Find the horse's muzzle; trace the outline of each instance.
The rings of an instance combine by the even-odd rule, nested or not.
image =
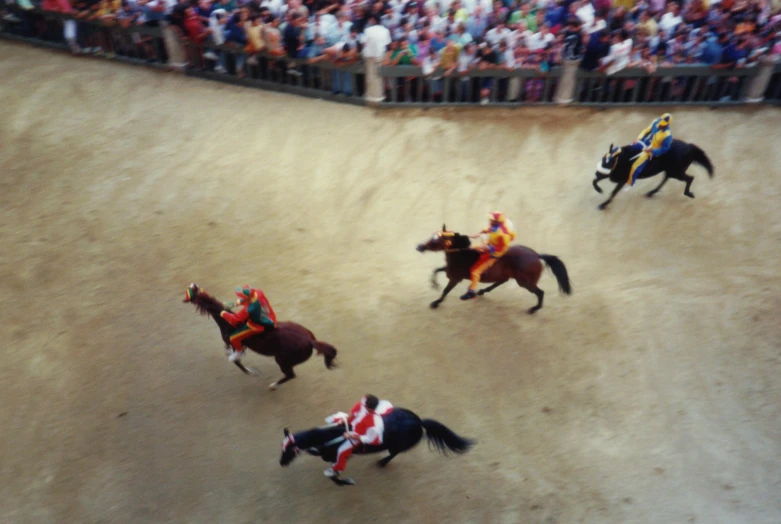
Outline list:
[[[417,251],[423,253],[426,249],[425,245],[423,244],[419,244],[416,248]]]

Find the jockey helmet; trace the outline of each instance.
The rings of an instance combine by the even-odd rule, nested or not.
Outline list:
[[[252,298],[253,292],[252,288],[248,285],[244,285],[244,286],[240,288],[236,288],[236,293],[237,297],[241,300],[247,300]]]
[[[379,399],[375,396],[370,394],[365,395],[364,405],[367,410],[373,411],[377,408],[379,403]]]
[[[505,221],[505,217],[503,213],[501,212],[496,211],[489,213],[489,219],[496,222],[500,223],[504,223]]]
[[[665,113],[660,117],[658,125],[660,127],[665,127],[669,126],[672,122],[672,118],[671,114],[667,113]]]

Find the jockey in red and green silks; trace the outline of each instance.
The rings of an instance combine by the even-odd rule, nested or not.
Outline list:
[[[265,294],[259,290],[246,285],[236,290],[236,294],[239,298],[235,305],[241,305],[242,309],[236,313],[228,311],[222,311],[220,316],[230,323],[236,329],[230,337],[230,343],[234,350],[231,359],[238,358],[242,349],[244,340],[256,334],[273,330],[277,323],[276,316]]]

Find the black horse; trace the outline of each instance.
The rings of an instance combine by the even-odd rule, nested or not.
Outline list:
[[[446,455],[452,452],[459,454],[465,453],[474,445],[474,441],[459,436],[439,422],[429,419],[421,420],[414,412],[401,408],[395,408],[383,417],[384,429],[382,446],[369,446],[361,445],[355,449],[354,454],[369,454],[387,450],[390,454],[377,462],[378,467],[384,467],[397,455],[416,446],[422,437],[425,428],[429,446]],[[344,440],[345,425],[333,424],[292,434],[285,427],[280,466],[288,466],[303,449],[313,456],[319,456],[325,461],[331,463],[336,461],[338,448]],[[339,486],[355,484],[351,478],[330,477]]]
[[[696,145],[688,143],[675,139],[669,151],[664,155],[651,159],[637,178],[643,179],[652,177],[662,172],[666,173],[664,179],[656,188],[647,193],[646,197],[653,197],[662,187],[670,177],[685,182],[684,194],[691,198],[696,197],[690,190],[694,178],[685,172],[693,162],[700,165],[708,171],[709,176],[713,178],[713,167],[707,155]],[[616,185],[609,199],[598,206],[600,210],[604,210],[623,186],[627,184],[630,171],[636,155],[632,155],[630,145],[614,148],[612,143],[609,151],[598,164],[593,186],[597,192],[602,193],[602,189],[597,184],[602,180],[608,178]]]

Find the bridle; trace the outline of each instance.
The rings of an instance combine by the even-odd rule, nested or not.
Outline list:
[[[282,446],[282,450],[283,454],[287,451],[287,447],[292,444],[294,452],[296,456],[300,454],[300,449],[297,445],[296,447],[294,435],[295,434],[291,433],[286,436],[283,442]]]
[[[438,231],[436,234],[438,238],[442,239],[444,248],[443,251],[446,253],[452,253],[470,250],[472,248],[452,248],[452,240],[448,240],[456,235],[454,232],[449,232]]]
[[[622,149],[618,147],[615,152],[611,151],[610,154],[612,155],[613,161],[612,165],[608,169],[602,166],[601,161],[597,168],[600,173],[604,175],[608,175],[614,171],[617,165]]]

